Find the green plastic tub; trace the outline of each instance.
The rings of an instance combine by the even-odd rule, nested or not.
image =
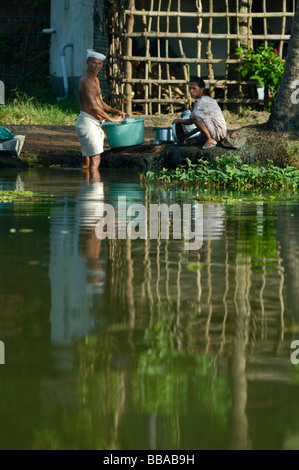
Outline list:
[[[125,123],[116,123],[106,122],[102,125],[105,132],[107,136],[110,147],[113,148],[125,147],[138,145],[144,143],[144,122],[145,118],[131,118]]]

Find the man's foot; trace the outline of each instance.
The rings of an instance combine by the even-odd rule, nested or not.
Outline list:
[[[208,141],[210,142],[206,142],[203,146],[202,149],[210,149],[217,146],[217,142],[213,141]]]

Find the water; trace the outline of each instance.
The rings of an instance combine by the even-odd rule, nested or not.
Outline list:
[[[292,341],[299,339],[298,289],[299,273],[299,205],[297,197],[271,200],[262,204],[250,200],[242,203],[200,202],[203,212],[203,246],[195,251],[185,251],[184,240],[100,239],[95,236],[95,227],[107,204],[116,209],[119,196],[126,196],[126,208],[133,204],[173,203],[199,205],[188,194],[147,191],[139,185],[138,174],[102,170],[100,178],[86,179],[80,170],[54,169],[0,171],[0,190],[17,189],[34,191],[43,196],[38,200],[0,203],[0,340],[5,347],[5,364],[0,364],[0,449],[114,449],[121,450],[272,449],[299,448],[299,365],[291,363]]]

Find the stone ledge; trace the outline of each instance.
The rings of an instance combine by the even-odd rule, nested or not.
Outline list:
[[[25,135],[15,135],[14,138],[0,143],[0,164],[7,167],[12,166],[12,167],[25,165],[19,157],[25,141]]]
[[[12,139],[2,142],[0,142],[0,149],[1,153],[3,151],[7,153],[11,152],[11,155],[15,156],[19,156],[25,141],[25,136],[23,135],[14,135],[16,136]]]

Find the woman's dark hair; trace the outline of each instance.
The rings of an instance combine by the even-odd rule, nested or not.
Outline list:
[[[195,76],[190,78],[189,83],[196,83],[199,87],[200,88],[205,88],[205,83],[203,79],[199,77]]]

